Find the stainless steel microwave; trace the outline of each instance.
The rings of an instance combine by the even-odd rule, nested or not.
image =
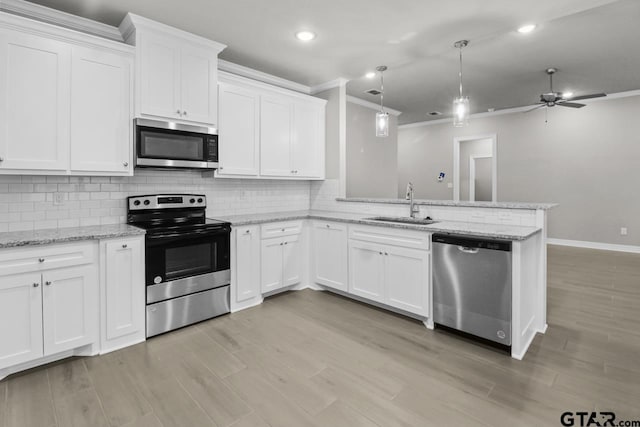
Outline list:
[[[135,167],[174,168],[205,169],[216,169],[218,165],[218,136],[215,128],[203,127],[138,118],[135,122]]]

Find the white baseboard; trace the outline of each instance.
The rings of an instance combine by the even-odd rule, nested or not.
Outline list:
[[[603,250],[622,252],[633,253],[640,253],[640,246],[629,245],[611,244],[606,243],[571,240],[548,238],[547,240],[547,244],[573,247],[594,249]]]

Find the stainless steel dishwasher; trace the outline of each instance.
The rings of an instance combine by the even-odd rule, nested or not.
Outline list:
[[[433,244],[433,297],[434,313],[433,318],[435,323],[480,337],[507,346],[511,345],[512,282],[512,258],[510,241],[480,239],[471,237],[434,234],[432,238]]]

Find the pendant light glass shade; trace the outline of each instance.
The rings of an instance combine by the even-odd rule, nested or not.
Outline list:
[[[453,116],[454,118],[453,123],[454,127],[463,127],[468,125],[469,113],[469,98],[465,96],[461,96],[454,99],[453,104]]]
[[[389,114],[384,111],[383,101],[384,95],[384,89],[383,72],[387,70],[387,66],[379,66],[375,69],[380,73],[381,86],[380,93],[380,111],[376,113],[376,137],[388,137],[389,133]]]
[[[469,41],[467,40],[460,40],[453,45],[459,49],[459,59],[460,63],[459,74],[459,96],[454,99],[453,104],[453,123],[454,127],[462,127],[468,125],[470,110],[469,103],[469,99],[467,96],[463,96],[462,69],[462,49],[468,45]]]
[[[376,137],[388,137],[389,133],[389,114],[383,111],[381,111],[376,113]]]

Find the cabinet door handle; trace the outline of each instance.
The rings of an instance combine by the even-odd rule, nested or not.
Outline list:
[[[0,157],[0,162],[3,162],[4,160],[4,158],[2,157]]]
[[[251,230],[246,230],[245,232],[246,234],[250,234],[251,232]]]
[[[289,242],[284,242],[284,245],[287,245],[288,243]]]
[[[51,286],[52,284],[52,282],[50,281],[46,281],[45,284],[47,286]]]
[[[182,116],[185,116],[187,115],[187,112],[185,111],[184,110],[182,114],[184,115]]]
[[[383,252],[379,252],[380,255],[383,255]]]
[[[328,224],[325,225],[327,226],[325,227],[330,228],[330,225]]]
[[[179,109],[177,111],[176,109],[176,113],[179,115],[182,115],[182,113]]]
[[[126,167],[128,167],[129,163],[125,161],[124,163],[123,161],[123,166]]]
[[[45,258],[40,258],[37,260],[41,263],[43,263],[45,260]]]
[[[32,286],[35,288],[38,288],[40,284],[39,283],[35,283],[35,281]]]
[[[126,244],[122,244],[122,248],[125,249],[129,246]]]
[[[385,254],[385,256],[388,256],[389,255],[386,251]]]

